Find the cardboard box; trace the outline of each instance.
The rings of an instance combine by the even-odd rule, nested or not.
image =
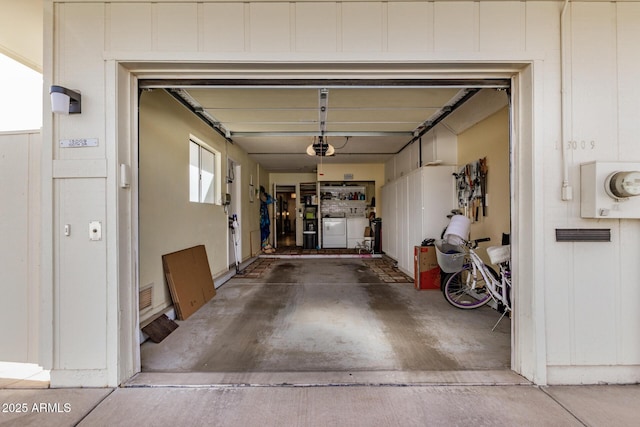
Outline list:
[[[435,247],[431,246],[426,247],[420,246],[414,246],[414,287],[419,290],[430,289],[440,289],[440,269],[438,265],[435,251]]]
[[[185,320],[192,314],[214,297],[216,293],[204,244],[162,256],[164,270],[178,320]]]

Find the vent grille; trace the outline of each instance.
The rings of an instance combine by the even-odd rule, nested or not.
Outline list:
[[[139,310],[141,311],[148,308],[152,306],[153,292],[153,287],[148,287],[144,289],[142,289],[139,293]]]
[[[610,229],[556,229],[556,241],[561,242],[611,242],[611,234]]]

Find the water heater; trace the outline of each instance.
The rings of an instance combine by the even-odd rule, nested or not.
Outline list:
[[[581,164],[581,218],[640,218],[640,179],[640,162],[591,162]]]

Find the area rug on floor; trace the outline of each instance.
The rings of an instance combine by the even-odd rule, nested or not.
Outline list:
[[[388,258],[379,258],[375,259],[361,259],[365,266],[378,276],[381,281],[388,283],[413,283],[413,279],[405,274],[395,266],[395,262]],[[276,263],[281,261],[276,258],[259,258],[243,270],[243,277],[248,278],[261,278],[268,274]],[[313,262],[311,259],[309,262]]]
[[[397,267],[393,261],[387,258],[383,258],[381,259],[367,259],[363,260],[364,264],[374,272],[382,281],[390,283],[413,283],[414,280],[405,274]]]

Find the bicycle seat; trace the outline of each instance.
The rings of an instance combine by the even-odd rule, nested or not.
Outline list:
[[[492,264],[499,264],[510,260],[510,245],[504,245],[500,246],[492,246],[487,248],[486,250]]]

